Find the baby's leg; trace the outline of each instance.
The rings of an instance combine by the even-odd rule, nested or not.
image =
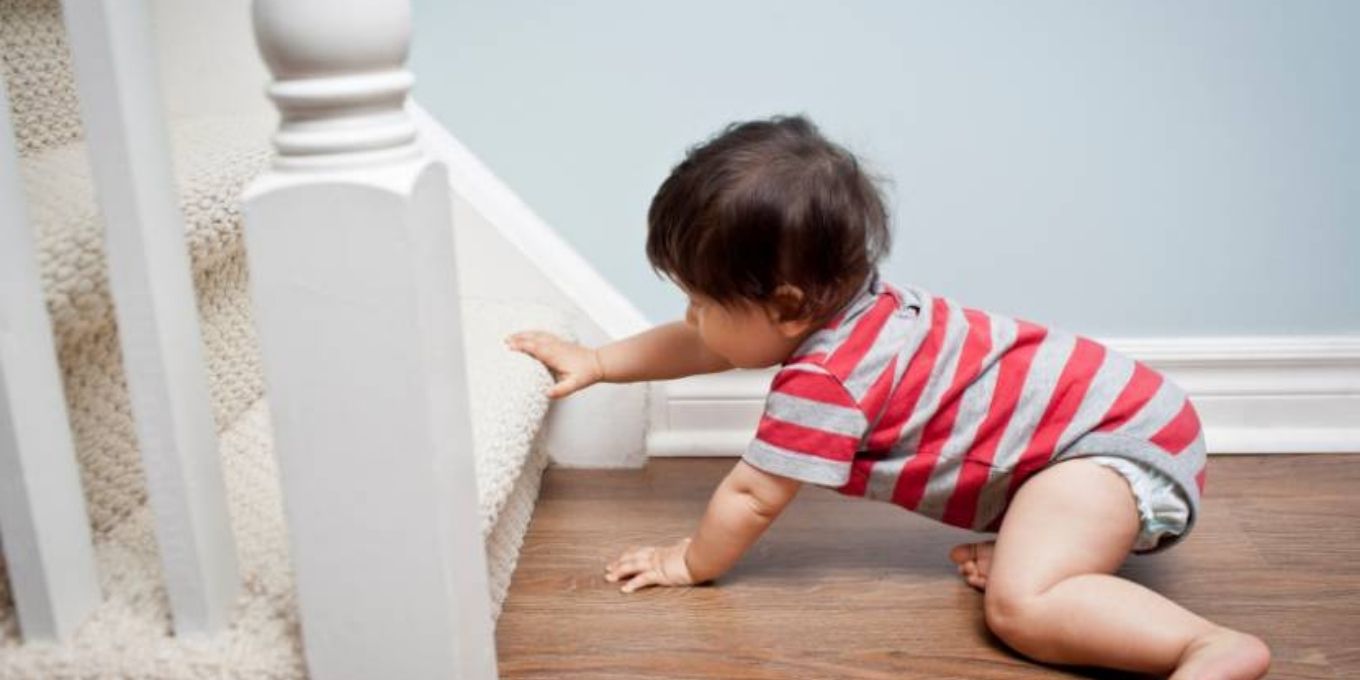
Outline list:
[[[1162,674],[1174,672],[1173,678],[1259,678],[1269,665],[1269,651],[1259,639],[1214,625],[1143,586],[1112,575],[1128,555],[1139,527],[1137,511],[1127,483],[1119,474],[1094,462],[1077,459],[1053,465],[1025,482],[1018,491],[1002,523],[986,577],[985,616],[989,628],[1011,647],[1030,657],[1050,663],[1091,665]]]

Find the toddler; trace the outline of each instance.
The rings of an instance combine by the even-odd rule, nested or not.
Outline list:
[[[506,343],[543,361],[558,378],[548,395],[557,399],[596,382],[660,380],[740,368],[778,366],[755,437],[714,494],[694,534],[671,545],[630,549],[605,567],[605,578],[629,593],[643,587],[701,584],[721,576],[754,543],[806,482],[845,494],[888,502],[954,526],[997,533],[996,540],[956,546],[949,555],[968,584],[982,591],[986,624],[1002,641],[1031,658],[1050,663],[1100,666],[1188,678],[1259,678],[1269,666],[1269,650],[1257,637],[1215,625],[1136,583],[1112,575],[1129,554],[1164,550],[1186,536],[1198,516],[1206,459],[1198,415],[1181,389],[1147,367],[1087,338],[1019,319],[967,307],[913,285],[893,285],[881,279],[876,267],[891,245],[888,217],[876,184],[851,153],[824,138],[808,120],[798,116],[735,124],[691,150],[660,187],[649,209],[646,251],[652,267],[674,281],[690,299],[685,318],[592,350],[536,330],[510,335]]]

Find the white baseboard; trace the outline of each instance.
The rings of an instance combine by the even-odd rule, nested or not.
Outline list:
[[[1116,339],[1102,342],[1166,374],[1189,393],[1203,422],[1207,447],[1211,453],[1321,453],[1360,452],[1360,335],[1346,336],[1235,337]],[[646,445],[649,456],[737,456],[743,452],[757,425],[774,369],[697,376],[654,385]]]

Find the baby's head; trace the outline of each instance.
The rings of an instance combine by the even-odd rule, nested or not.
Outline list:
[[[849,151],[825,139],[811,122],[801,116],[781,117],[731,124],[713,138],[690,149],[657,191],[648,213],[647,257],[654,270],[673,280],[690,298],[685,320],[696,327],[705,344],[737,367],[754,368],[782,363],[807,335],[831,320],[888,252],[891,243],[887,212],[875,180]]]

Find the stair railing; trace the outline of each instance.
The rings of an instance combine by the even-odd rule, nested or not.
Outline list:
[[[104,228],[106,258],[128,388],[174,627],[179,634],[211,633],[225,628],[239,582],[189,266],[155,70],[147,8],[141,0],[70,0],[62,4],[74,64],[87,148]],[[21,628],[26,637],[59,638],[71,633],[100,600],[84,507],[48,323],[42,301],[31,234],[22,213],[21,184],[6,100],[0,159],[0,190],[7,194],[1,217],[6,247],[0,249],[5,281],[0,310],[0,403],[0,520]]]
[[[30,639],[59,639],[67,637],[100,601],[88,520],[77,469],[48,314],[45,308],[33,237],[27,220],[5,82],[0,81],[0,533],[21,634]]]
[[[315,678],[493,678],[497,674],[484,544],[480,528],[447,171],[419,145],[415,126],[404,107],[413,78],[404,67],[409,45],[411,10],[406,0],[255,0],[253,14],[257,45],[275,79],[267,91],[281,114],[274,166],[245,189],[243,207],[253,303],[270,403],[309,673]]]
[[[413,78],[405,68],[411,21],[407,0],[256,0],[252,8],[257,44],[275,79],[266,90],[281,114],[275,163],[242,194],[253,304],[271,410],[306,660],[312,678],[495,678],[496,662],[485,555],[479,517],[447,171],[423,150],[404,106]],[[104,228],[109,272],[127,379],[175,631],[209,635],[227,626],[239,582],[182,224],[172,173],[145,0],[65,0],[63,9],[74,61],[89,154]],[[8,101],[0,83],[0,533],[22,631],[29,639],[68,637],[101,601],[90,534],[30,228],[26,220]]]

